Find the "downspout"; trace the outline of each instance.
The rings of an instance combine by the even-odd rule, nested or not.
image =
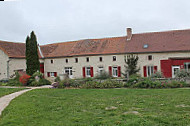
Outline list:
[[[8,80],[10,76],[9,73],[9,62],[11,61],[10,58],[7,62],[7,78]]]

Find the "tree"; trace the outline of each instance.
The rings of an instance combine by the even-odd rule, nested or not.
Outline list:
[[[125,64],[124,66],[126,70],[125,69],[125,73],[122,74],[127,78],[131,75],[135,74],[141,69],[137,68],[138,58],[139,60],[138,56],[134,56],[132,53],[131,55],[127,55],[127,58],[125,55],[125,60],[124,58],[125,62],[126,66]]]
[[[40,64],[39,60],[38,51],[37,39],[35,34],[33,30],[30,35],[31,36],[27,36],[26,41],[26,49],[25,53],[26,59],[26,67],[27,65],[26,71],[28,75],[32,75],[36,72],[40,70]]]

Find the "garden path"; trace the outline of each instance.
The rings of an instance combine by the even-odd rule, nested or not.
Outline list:
[[[2,113],[2,112],[9,104],[13,99],[17,97],[26,92],[30,91],[34,89],[46,88],[50,88],[53,86],[49,85],[44,85],[46,86],[36,87],[25,87],[30,89],[25,89],[11,94],[3,96],[4,97],[0,97],[0,117]],[[11,88],[9,87],[2,87],[5,88]]]

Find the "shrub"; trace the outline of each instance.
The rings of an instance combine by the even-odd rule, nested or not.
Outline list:
[[[151,78],[162,78],[163,76],[162,72],[159,71],[151,75]]]
[[[23,86],[21,82],[15,79],[9,79],[8,83],[6,84],[9,86]]]
[[[81,87],[82,88],[88,88],[86,89],[93,88],[118,88],[123,87],[123,82],[120,83],[120,82],[113,80],[109,79],[107,80],[106,80],[102,82],[98,82],[94,80],[95,81],[88,81],[83,83]]]
[[[79,87],[80,84],[79,81],[77,81],[73,79],[66,79],[62,81],[61,81],[59,85],[60,85],[59,88],[70,87]]]
[[[176,78],[178,78],[183,81],[188,77],[190,77],[190,72],[183,69],[181,69],[178,73],[177,71]]]
[[[99,85],[100,84],[96,81],[87,81],[86,83],[82,84],[81,88],[89,89],[96,88],[100,88]]]
[[[103,80],[111,78],[110,74],[108,72],[104,71],[102,73],[98,74],[96,74],[98,75],[94,78],[97,79]]]
[[[56,82],[60,82],[61,80],[59,76],[57,76],[54,81]]]
[[[28,81],[31,76],[30,76],[26,74],[21,76],[20,76],[19,80],[25,87],[27,85]]]
[[[43,78],[39,80],[39,82],[35,80],[30,83],[30,86],[36,86],[49,85],[52,83],[46,79]]]
[[[128,82],[124,84],[124,87],[130,87],[138,82],[140,78],[140,76],[136,74],[130,76],[128,81],[126,81]]]

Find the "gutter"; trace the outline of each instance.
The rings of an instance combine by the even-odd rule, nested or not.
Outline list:
[[[10,58],[7,62],[7,79],[9,79],[10,75],[9,76],[9,71],[10,67],[9,69],[9,63],[11,60]]]

